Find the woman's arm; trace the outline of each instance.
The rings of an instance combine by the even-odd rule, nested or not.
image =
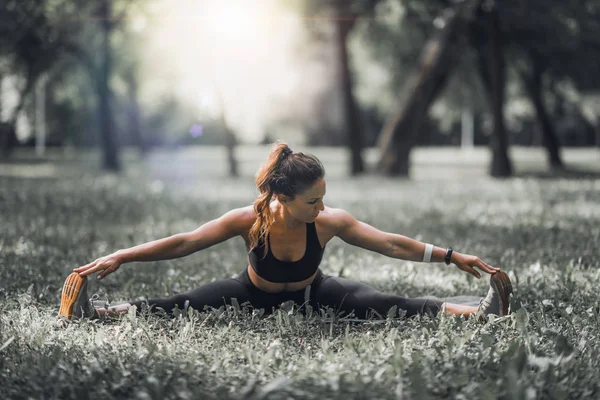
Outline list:
[[[252,224],[251,207],[231,210],[219,218],[208,222],[193,231],[174,235],[125,249],[119,250],[114,253],[96,260],[84,266],[73,270],[83,276],[97,272],[101,272],[98,276],[98,280],[115,271],[124,263],[142,261],[157,261],[182,257],[207,248],[241,234]]]
[[[242,233],[245,226],[247,211],[246,209],[235,209],[228,212],[219,218],[208,222],[193,231],[173,235],[169,237],[145,243],[131,248],[120,250],[115,253],[122,263],[140,261],[156,261],[183,257],[193,253],[210,247]]]
[[[337,225],[336,235],[349,244],[380,253],[389,257],[406,260],[423,262],[426,244],[403,235],[395,234],[381,231],[363,222],[357,220],[344,210],[338,209],[332,209]],[[451,255],[451,262],[455,263],[459,268],[479,278],[480,274],[472,268],[477,267],[485,272],[492,273],[498,272],[499,268],[491,267],[477,257],[456,252]],[[433,246],[431,257],[431,262],[444,262],[446,254],[446,249],[439,247]]]

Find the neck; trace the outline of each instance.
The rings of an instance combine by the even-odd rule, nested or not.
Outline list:
[[[299,227],[304,222],[297,219],[292,216],[282,204],[277,201],[276,200],[272,206],[272,210],[274,218],[274,223],[281,227],[285,230],[293,230]]]

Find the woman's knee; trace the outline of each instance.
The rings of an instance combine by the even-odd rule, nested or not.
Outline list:
[[[330,277],[320,286],[317,295],[317,300],[321,306],[325,305],[348,313],[352,311],[357,318],[381,317],[385,318],[388,314],[392,307],[396,307],[399,315],[411,316],[428,313],[434,315],[441,309],[441,302],[430,299],[411,299],[379,291],[372,287],[366,284],[342,278]]]
[[[169,299],[169,303],[171,303],[175,306],[172,308],[177,308],[181,310],[185,309],[189,307],[190,307],[190,298],[189,294],[185,293],[187,294],[182,294],[176,295],[172,297]]]
[[[434,316],[438,314],[441,309],[443,302],[439,300],[426,298],[427,299],[405,299],[405,304],[404,309],[406,312],[406,316],[409,317],[417,315],[427,315]]]
[[[231,304],[231,299],[235,297],[240,305],[250,300],[250,294],[248,288],[236,279],[230,279],[212,282],[186,293],[175,295],[169,298],[163,299],[153,299],[132,303],[136,305],[139,311],[148,307],[150,311],[159,312],[162,310],[170,315],[175,308],[182,310],[190,307],[198,311],[203,311],[208,307],[218,308],[224,305]]]
[[[365,318],[370,301],[364,297],[371,287],[362,283],[338,277],[329,277],[322,282],[315,294],[314,298],[318,307],[324,307],[333,309],[337,313],[341,313],[341,315],[346,316],[352,313],[359,318]]]

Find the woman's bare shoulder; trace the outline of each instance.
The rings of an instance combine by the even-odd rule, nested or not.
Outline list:
[[[215,221],[220,221],[221,224],[237,234],[246,237],[256,219],[256,214],[252,205],[243,207],[233,209],[227,212]]]
[[[248,206],[242,207],[231,210],[229,213],[232,213],[235,218],[240,223],[245,225],[249,224],[251,226],[257,218],[256,213],[252,204]]]
[[[334,208],[326,206],[325,205],[325,209],[318,215],[317,219],[318,223],[328,228],[334,229],[338,229],[339,227],[347,222],[348,217],[351,217],[349,213],[343,209],[339,208]]]

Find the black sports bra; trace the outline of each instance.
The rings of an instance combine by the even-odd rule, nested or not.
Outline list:
[[[310,278],[318,269],[324,250],[321,246],[316,231],[315,222],[306,224],[306,247],[304,255],[301,259],[293,262],[286,262],[276,259],[271,251],[271,247],[264,258],[264,243],[261,239],[257,246],[249,252],[249,260],[250,264],[254,270],[259,276],[268,281],[278,283],[299,282]]]

